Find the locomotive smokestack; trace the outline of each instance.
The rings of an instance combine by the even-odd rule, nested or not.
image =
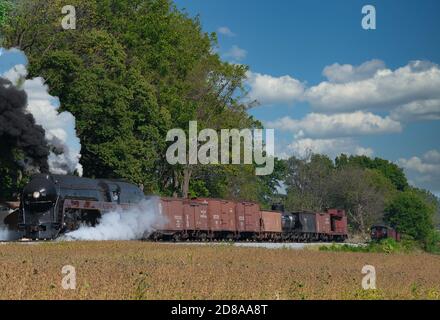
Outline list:
[[[31,161],[30,165],[38,167],[41,172],[48,172],[49,168],[48,163],[48,158],[50,151],[47,143],[45,139],[45,132],[43,128],[35,123],[35,120],[32,114],[26,112],[27,96],[23,90],[20,90],[9,81],[0,77],[0,139],[1,153],[4,154],[7,149],[18,148],[23,152],[27,159]]]

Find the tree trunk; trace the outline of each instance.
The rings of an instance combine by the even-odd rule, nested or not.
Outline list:
[[[364,237],[366,236],[365,223],[364,218],[364,214],[362,205],[358,204],[358,209],[359,221],[359,225],[362,237]]]
[[[173,170],[173,184],[174,188],[173,196],[174,198],[178,198],[179,182],[179,175],[177,170]]]
[[[183,175],[182,192],[182,197],[184,198],[188,198],[189,194],[190,179],[191,179],[192,170],[190,166],[186,166],[183,171]]]

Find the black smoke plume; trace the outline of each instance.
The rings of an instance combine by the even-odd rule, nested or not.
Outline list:
[[[5,156],[15,148],[20,149],[28,159],[30,159],[33,166],[39,167],[41,172],[45,173],[49,171],[48,160],[50,150],[45,139],[45,132],[43,128],[36,124],[33,115],[26,112],[27,98],[25,91],[20,90],[9,81],[0,77],[0,153]]]

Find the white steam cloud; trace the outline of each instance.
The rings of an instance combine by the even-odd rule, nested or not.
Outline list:
[[[25,64],[17,64],[2,74],[0,76],[6,78],[16,85],[21,86],[28,96],[28,100],[27,111],[32,114],[37,124],[42,126],[45,131],[45,137],[49,145],[54,148],[55,152],[51,152],[48,160],[51,173],[58,174],[71,174],[77,171],[82,177],[83,169],[79,162],[81,155],[81,145],[76,133],[75,117],[69,112],[59,112],[59,100],[48,93],[49,89],[43,78],[39,77],[31,79],[26,79],[28,72]],[[6,52],[24,55],[21,51],[14,49],[3,51]],[[0,55],[0,64],[1,62],[4,55]]]
[[[18,233],[14,231],[10,231],[7,227],[0,226],[0,241],[8,241],[17,240],[19,237]]]
[[[98,224],[95,227],[84,225],[77,230],[68,233],[59,239],[62,241],[95,241],[128,240],[141,240],[153,232],[155,228],[163,223],[163,219],[161,213],[160,200],[158,197],[155,197],[144,200],[135,207],[129,210],[118,210],[104,214]]]
[[[0,241],[10,240],[9,239],[9,230],[8,230],[4,228],[0,227]]]

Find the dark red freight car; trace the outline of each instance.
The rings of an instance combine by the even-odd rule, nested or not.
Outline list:
[[[348,238],[348,223],[346,214],[344,210],[334,209],[330,209],[326,211],[330,216],[331,230],[330,234],[332,239],[338,241],[343,241]]]
[[[184,218],[183,214],[184,210],[184,200],[175,198],[161,198],[160,206],[161,216],[160,222],[155,227],[155,229],[160,230],[161,234],[172,237],[174,234],[183,232],[184,228]]]
[[[323,213],[316,213],[316,232],[319,234],[327,235],[331,233],[332,232],[331,225],[331,220],[330,215],[327,211]]]
[[[223,200],[222,201],[221,212],[222,230],[224,230],[230,232],[236,232],[236,203],[231,201]]]
[[[240,234],[240,238],[245,239],[253,239],[258,237],[261,227],[261,213],[259,205],[254,203],[246,202],[240,202],[236,204],[236,214],[237,230]]]
[[[371,228],[371,239],[375,241],[378,241],[389,238],[399,241],[401,240],[401,236],[399,232],[392,228],[384,225],[376,225]]]
[[[187,229],[183,237],[185,238],[206,240],[209,236],[209,226],[208,209],[208,205],[205,203],[192,200],[186,200],[184,206],[185,213],[188,219],[193,219],[194,223],[193,224],[193,229]]]
[[[208,225],[209,233],[209,237],[213,239],[232,239],[237,236],[236,223],[236,203],[234,202],[220,199],[215,199],[199,198],[193,200],[207,205]]]
[[[260,238],[264,240],[280,240],[282,231],[281,213],[273,211],[261,211],[261,231]]]
[[[159,223],[155,227],[156,231],[150,237],[153,239],[175,240],[176,241],[184,239],[207,239],[209,235],[209,230],[207,208],[207,204],[198,202],[197,201],[174,198],[161,198],[161,218]]]

